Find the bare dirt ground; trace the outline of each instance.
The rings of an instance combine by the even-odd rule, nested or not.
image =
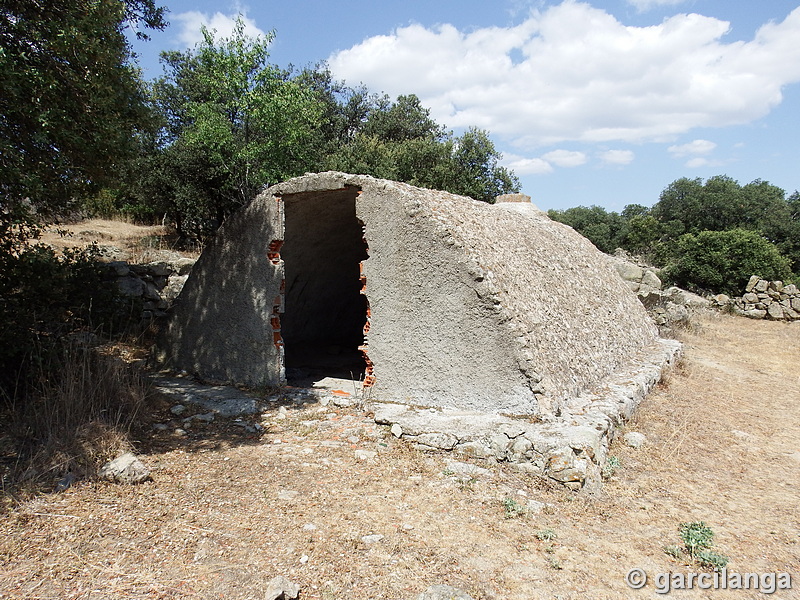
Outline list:
[[[567,491],[501,465],[487,465],[491,474],[460,479],[447,468],[448,455],[423,455],[376,426],[360,411],[316,404],[276,407],[263,415],[264,434],[249,434],[231,421],[218,420],[178,438],[172,431],[142,435],[138,449],[153,472],[153,482],[131,487],[88,482],[14,506],[2,516],[0,527],[0,598],[125,598],[246,599],[263,597],[265,582],[281,573],[300,585],[303,599],[411,599],[432,584],[445,583],[462,588],[477,599],[658,598],[652,582],[639,592],[628,588],[623,575],[634,566],[651,573],[699,571],[664,554],[663,546],[680,543],[677,528],[682,522],[703,520],[714,529],[716,550],[730,557],[729,572],[791,572],[795,589],[800,579],[800,384],[798,326],[723,316],[704,318],[696,331],[684,334],[685,360],[669,381],[646,400],[629,429],[645,433],[649,442],[637,451],[616,440],[611,452],[622,464],[596,498]],[[540,513],[509,518],[502,502],[507,498],[551,504]],[[758,598],[756,591],[672,591],[676,598]],[[152,408],[152,421],[180,425],[165,402]],[[775,592],[774,598],[799,598],[797,590]]]

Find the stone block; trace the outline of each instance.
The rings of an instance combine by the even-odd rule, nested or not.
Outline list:
[[[779,303],[773,303],[768,306],[767,310],[767,314],[768,318],[775,320],[780,320],[784,319],[784,313],[783,308]]]

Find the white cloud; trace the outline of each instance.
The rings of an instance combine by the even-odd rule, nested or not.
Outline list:
[[[684,3],[688,0],[625,0],[631,5],[635,7],[639,12],[643,12],[659,6],[670,6]]]
[[[560,149],[559,149],[543,154],[542,158],[547,161],[561,167],[576,167],[585,164],[587,161],[587,157],[584,153],[576,151],[571,151]]]
[[[180,45],[186,47],[192,47],[203,40],[200,27],[204,26],[210,31],[216,31],[215,38],[219,39],[232,37],[237,19],[240,15],[245,26],[245,33],[249,36],[253,37],[266,35],[264,31],[257,27],[255,21],[242,14],[225,14],[218,12],[211,14],[194,11],[175,14],[172,20],[179,23],[180,29],[177,35],[177,40]]]
[[[717,146],[717,144],[708,140],[698,139],[689,143],[681,145],[675,145],[668,147],[668,151],[675,157],[679,158],[688,156],[703,155],[711,153]]]
[[[713,160],[703,157],[696,157],[687,161],[684,165],[688,168],[692,168],[713,167],[721,166],[725,163],[717,160]]]
[[[634,152],[627,150],[607,150],[599,154],[601,161],[607,164],[618,165],[626,165],[634,161],[635,156]]]
[[[513,170],[518,175],[528,175],[547,174],[553,172],[553,168],[551,164],[542,158],[528,158],[512,155],[504,155],[503,165],[508,168]]]
[[[696,127],[717,127],[747,123],[764,116],[782,100],[781,87],[800,81],[800,8],[795,9],[782,23],[766,23],[750,42],[723,42],[730,23],[696,14],[679,14],[651,27],[626,26],[609,13],[575,0],[566,0],[558,5],[530,13],[530,17],[515,27],[491,27],[463,32],[448,24],[427,28],[417,24],[400,28],[389,34],[369,38],[352,48],[335,53],[328,60],[334,75],[354,86],[360,82],[391,95],[416,93],[438,121],[452,128],[475,126],[488,130],[522,153],[543,146],[570,141],[595,142],[669,142]]]

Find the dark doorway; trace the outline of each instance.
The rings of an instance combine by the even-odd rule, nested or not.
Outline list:
[[[367,299],[361,292],[361,262],[368,258],[366,243],[363,236],[363,224],[357,219],[355,207],[358,189],[350,187],[340,190],[302,193],[284,196],[285,234],[281,254],[285,267],[285,311],[281,318],[281,332],[284,342],[287,381],[291,385],[307,385],[311,381],[326,377],[362,380],[366,367],[364,356],[358,348],[364,344],[364,327],[367,317]]]

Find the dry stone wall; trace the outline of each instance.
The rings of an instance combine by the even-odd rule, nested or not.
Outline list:
[[[769,281],[753,275],[746,286],[744,295],[731,301],[726,297],[722,298],[718,296],[716,300],[718,305],[726,305],[731,302],[734,313],[754,319],[785,320],[789,321],[800,320],[800,291],[795,284],[785,284],[781,281]]]
[[[171,261],[162,261],[145,264],[132,264],[125,261],[113,261],[108,263],[107,277],[109,282],[123,296],[135,302],[141,302],[141,323],[145,325],[156,319],[165,318],[168,310],[181,291],[195,262],[192,258],[179,258]]]

